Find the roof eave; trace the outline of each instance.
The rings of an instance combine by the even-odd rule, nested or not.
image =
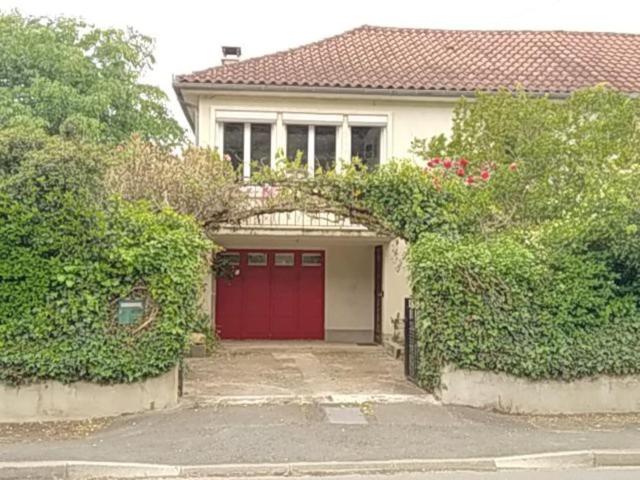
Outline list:
[[[173,87],[180,97],[180,89],[209,91],[246,92],[254,92],[258,93],[265,92],[331,94],[356,95],[378,95],[400,97],[418,97],[451,98],[474,96],[479,92],[496,93],[497,90],[486,91],[482,90],[441,90],[397,89],[358,87],[331,87],[309,86],[267,85],[245,84],[231,84],[196,82],[189,82],[173,81]],[[568,97],[570,93],[558,92],[531,92],[531,95],[542,96],[547,96],[551,98],[563,99]]]
[[[196,132],[195,119],[192,117],[187,104],[185,100],[180,87],[179,88],[179,83],[174,80],[173,83],[173,88],[179,102],[181,108],[186,118],[189,125],[194,133]]]

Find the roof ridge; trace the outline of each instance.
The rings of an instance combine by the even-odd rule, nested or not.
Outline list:
[[[508,34],[517,33],[529,34],[533,33],[546,34],[551,33],[574,34],[583,35],[581,34],[593,35],[633,36],[635,37],[640,36],[640,33],[604,31],[582,30],[546,29],[494,29],[440,28],[410,27],[401,27],[363,24],[360,27],[344,32],[345,34],[358,29],[397,31],[436,32],[475,33],[504,33]]]

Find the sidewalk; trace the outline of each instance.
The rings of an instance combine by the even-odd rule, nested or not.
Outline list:
[[[617,449],[640,449],[640,416],[559,417],[508,416],[466,408],[410,403],[347,405],[324,405],[315,403],[303,405],[235,405],[186,408],[81,424],[0,425],[0,462],[63,460],[151,463],[169,465],[237,464],[417,459],[499,457],[547,452]]]

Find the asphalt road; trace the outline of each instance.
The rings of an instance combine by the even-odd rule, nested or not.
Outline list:
[[[310,477],[287,477],[288,480],[638,480],[640,476],[640,469],[599,469],[597,470],[531,471],[518,471],[487,473],[461,472],[439,473],[413,473],[393,475],[353,475],[320,477],[316,476]],[[278,477],[257,477],[252,480],[278,480]],[[230,478],[226,480],[241,480],[234,478]]]
[[[626,416],[574,418],[570,417],[534,417],[510,416],[466,408],[403,404],[373,404],[360,407],[362,415],[329,415],[323,405],[244,406],[214,407],[198,409],[180,409],[112,419],[103,425],[68,425],[62,424],[0,425],[0,461],[75,460],[155,463],[177,465],[309,462],[338,461],[491,457],[550,452],[607,449],[640,449],[640,418]]]

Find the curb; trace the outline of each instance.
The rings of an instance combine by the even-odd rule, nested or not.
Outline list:
[[[168,479],[172,478],[225,477],[304,476],[414,472],[473,471],[478,472],[524,470],[547,470],[640,467],[640,450],[591,450],[498,457],[447,459],[415,459],[372,461],[270,463],[254,464],[226,464],[179,466],[137,463],[70,461],[0,462],[0,480],[19,480],[27,478],[34,480],[63,480],[161,478]]]

